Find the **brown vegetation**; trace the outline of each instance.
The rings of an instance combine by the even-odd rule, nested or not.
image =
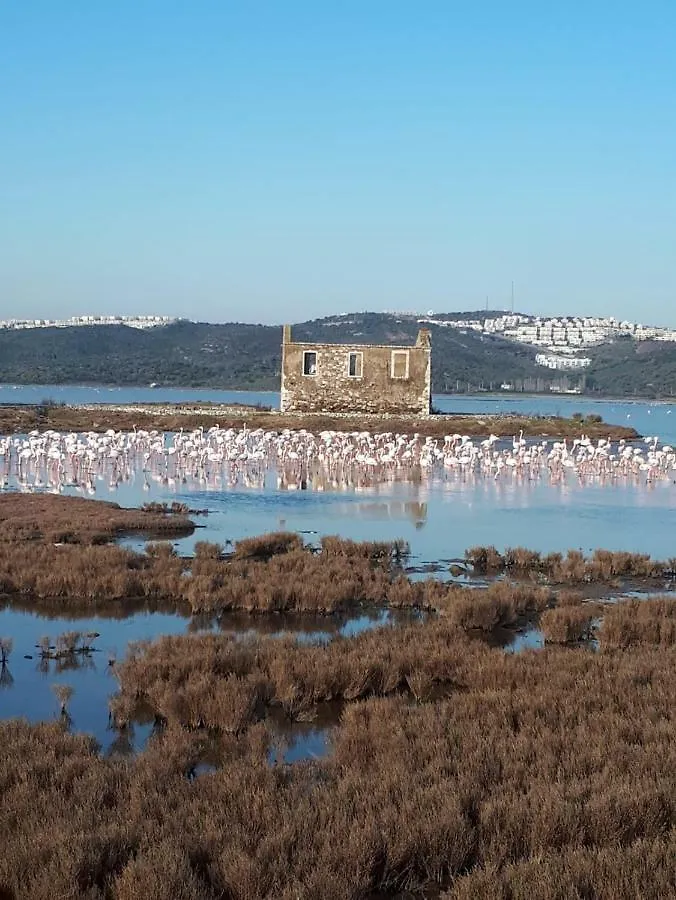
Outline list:
[[[673,647],[676,643],[676,599],[669,597],[660,597],[642,600],[632,600],[621,602],[606,609],[600,631],[600,644],[602,649],[614,648],[625,649],[638,646]]]
[[[303,542],[301,537],[295,533],[289,532],[276,532],[241,540],[237,542],[234,556],[239,559],[250,559],[267,560],[276,554],[288,553],[294,550],[299,552],[303,547]]]
[[[602,422],[551,417],[525,417],[502,415],[472,415],[438,414],[426,418],[377,416],[292,415],[249,407],[238,409],[231,406],[181,406],[145,404],[137,407],[115,408],[107,405],[83,407],[55,406],[38,406],[0,407],[0,433],[50,429],[76,431],[132,430],[134,426],[148,430],[154,429],[168,431],[212,426],[217,423],[224,428],[259,427],[271,430],[295,429],[304,428],[317,434],[323,430],[416,433],[426,436],[441,437],[454,432],[483,437],[493,434],[509,437],[522,431],[525,436],[571,438],[587,435],[592,438],[631,439],[639,436],[634,429]]]
[[[577,896],[655,900],[673,895],[676,853],[676,745],[673,722],[675,648],[651,647],[591,654],[556,648],[512,656],[468,641],[445,621],[411,629],[398,643],[396,633],[376,633],[354,643],[357,650],[285,646],[270,640],[240,647],[226,639],[176,638],[138,649],[120,671],[124,691],[143,684],[168,713],[169,724],[134,761],[100,758],[88,738],[72,736],[57,724],[33,726],[15,721],[1,723],[0,889],[16,900],[79,896],[115,900],[168,897],[232,900],[389,897],[400,891],[445,890],[447,898],[563,898]],[[409,694],[349,702],[332,736],[332,754],[324,760],[292,766],[268,764],[272,735],[265,721],[242,727],[255,698],[266,697],[267,681],[292,698],[295,684],[320,697],[349,682],[360,698],[358,672],[380,692],[400,674],[404,655],[447,675],[450,697],[433,702],[412,702]],[[196,693],[218,688],[219,770],[189,779],[205,749],[205,732],[199,720],[215,701],[206,697],[196,706]],[[408,668],[417,701],[431,694]]]
[[[67,706],[73,695],[74,691],[72,686],[60,683],[52,685],[53,692],[60,705],[60,709],[62,716],[67,716]]]
[[[53,507],[43,518],[37,508],[0,540],[0,589],[22,603],[48,602],[53,608],[114,598],[121,606],[131,597],[187,603],[195,611],[334,612],[369,603],[432,611],[418,624],[369,632],[321,646],[280,639],[217,635],[167,637],[130,646],[127,658],[112,669],[120,685],[109,710],[123,737],[139,716],[157,725],[146,750],[134,759],[102,758],[91,740],[67,733],[70,686],[55,684],[62,721],[37,727],[18,720],[0,722],[0,898],[39,900],[63,897],[115,900],[174,897],[184,900],[337,900],[395,896],[403,890],[450,900],[597,897],[607,900],[672,897],[676,883],[676,600],[664,598],[606,606],[598,654],[550,646],[539,652],[505,654],[467,636],[467,631],[490,630],[538,615],[548,641],[567,643],[588,635],[593,608],[576,591],[500,581],[476,590],[431,579],[412,583],[401,571],[404,545],[324,538],[319,548],[305,547],[296,534],[278,533],[241,541],[227,557],[216,543],[198,542],[193,560],[178,557],[170,543],[151,543],[143,554],[104,544],[128,512],[114,505],[101,516],[54,497],[79,514],[72,542],[54,547],[53,530],[61,527]],[[637,554],[539,556],[528,551],[479,548],[473,556],[486,569],[521,574],[569,573],[561,582],[585,581],[596,573],[653,573],[659,565]],[[273,713],[296,722],[310,719],[338,702],[343,710],[331,733],[331,752],[325,759],[291,766],[270,762],[275,740]],[[86,659],[97,635],[71,631],[38,641],[39,653],[68,665]],[[206,754],[220,762],[216,771],[195,777]],[[11,644],[1,638],[3,681]]]
[[[42,493],[38,494],[9,493],[0,493],[0,545],[20,541],[45,541],[55,543],[75,543],[90,544],[103,543],[123,534],[134,532],[161,536],[172,535],[187,535],[194,531],[194,524],[184,515],[171,510],[126,509],[115,503]]]
[[[544,635],[546,642],[561,644],[575,643],[590,639],[592,635],[592,625],[594,618],[594,611],[588,607],[567,605],[545,611],[540,618],[540,627]]]
[[[161,605],[178,603],[196,614],[218,614],[238,610],[254,613],[306,613],[332,615],[363,606],[383,605],[436,612],[463,628],[488,630],[513,623],[546,608],[553,598],[547,589],[501,582],[476,590],[431,579],[420,582],[409,581],[399,566],[409,550],[404,542],[357,542],[330,536],[322,538],[319,549],[304,545],[298,534],[281,532],[238,541],[232,554],[226,556],[219,545],[198,541],[193,559],[178,557],[170,543],[148,543],[144,554],[101,542],[109,532],[134,525],[134,516],[110,503],[96,516],[98,503],[70,498],[51,498],[59,502],[47,505],[51,516],[38,521],[25,514],[12,524],[14,537],[31,533],[33,541],[0,542],[0,593],[26,604],[29,599],[55,609],[82,609],[93,604],[120,604],[135,600]],[[52,542],[67,509],[73,509],[71,542]],[[145,526],[146,516],[164,522],[162,513],[137,513]]]
[[[475,572],[482,574],[494,574],[505,572],[515,575],[535,575],[553,584],[607,582],[620,578],[654,579],[676,572],[676,558],[663,562],[654,560],[647,554],[607,551],[599,548],[588,558],[579,550],[568,550],[567,554],[551,553],[545,555],[523,548],[507,548],[503,555],[493,546],[472,548],[465,551],[466,560],[472,565]]]
[[[4,667],[7,663],[13,647],[13,639],[8,637],[0,637],[0,664]]]
[[[453,659],[459,653],[470,659],[473,649],[462,640],[462,632],[444,620],[421,626],[415,625],[389,630],[384,640],[380,632],[367,632],[353,638],[336,639],[327,646],[304,645],[292,640],[262,638],[243,640],[223,635],[201,635],[188,638],[166,636],[151,644],[143,643],[131,649],[128,659],[117,668],[123,708],[129,714],[137,702],[153,710],[157,718],[190,728],[202,727],[228,733],[242,730],[258,719],[264,706],[281,706],[291,718],[304,717],[319,703],[411,692],[418,697],[424,685],[454,685],[462,676]],[[417,689],[413,690],[409,679],[413,679]]]

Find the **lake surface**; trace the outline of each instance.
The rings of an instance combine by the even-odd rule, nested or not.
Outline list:
[[[659,435],[664,441],[676,443],[676,402],[616,400],[600,400],[574,395],[521,395],[507,394],[493,395],[479,394],[475,395],[433,395],[433,405],[441,412],[467,414],[509,414],[571,417],[577,411],[584,415],[601,415],[605,422],[631,426],[644,435]],[[274,409],[279,408],[279,392],[219,391],[213,389],[86,386],[58,385],[0,385],[0,404],[39,404],[46,400],[72,405],[98,403],[120,404],[139,403],[186,403],[197,402],[270,406]]]
[[[142,749],[152,730],[152,723],[135,723],[129,734],[123,735],[108,725],[108,701],[118,690],[110,661],[124,658],[129,642],[154,639],[162,635],[195,634],[213,631],[236,635],[243,640],[260,635],[277,636],[292,634],[301,642],[324,643],[338,637],[350,637],[375,628],[396,627],[401,624],[418,620],[413,612],[376,609],[360,611],[340,616],[249,616],[245,614],[225,614],[218,619],[209,616],[193,617],[176,613],[140,611],[121,619],[103,615],[76,617],[69,615],[50,617],[9,607],[0,610],[0,637],[11,636],[14,644],[8,665],[0,675],[0,718],[24,717],[33,722],[59,719],[59,706],[53,691],[55,684],[67,684],[75,690],[68,706],[73,728],[92,734],[106,753],[124,743],[129,751]],[[77,654],[59,659],[41,659],[36,643],[44,636],[49,636],[53,645],[58,635],[68,631],[95,632],[100,636],[93,641],[94,651],[89,655]],[[292,761],[317,752],[326,736],[322,730],[304,726],[284,736],[290,740],[285,759]]]
[[[661,559],[676,557],[676,475],[649,483],[644,475],[619,480],[581,479],[573,471],[554,484],[547,476],[526,479],[511,472],[496,479],[440,469],[411,471],[389,479],[362,478],[333,480],[315,476],[296,480],[283,477],[275,466],[267,466],[253,476],[241,467],[183,479],[162,477],[160,473],[133,466],[119,482],[98,474],[86,490],[72,485],[62,492],[113,500],[125,506],[138,506],[150,501],[178,501],[209,512],[195,519],[200,527],[193,536],[174,542],[181,553],[190,553],[197,539],[223,543],[273,530],[297,530],[311,543],[330,533],[361,540],[408,540],[412,550],[412,563],[418,567],[441,561],[444,575],[450,559],[461,557],[473,545],[522,546],[546,552],[580,548],[589,553],[594,547],[645,552]],[[50,685],[63,681],[76,689],[70,705],[74,728],[92,732],[104,747],[131,750],[142,747],[152,729],[151,723],[137,723],[132,734],[122,735],[108,729],[108,699],[117,687],[108,665],[108,651],[122,657],[128,641],[229,626],[176,614],[139,612],[125,619],[55,619],[11,609],[0,610],[0,635],[14,638],[14,652],[0,682],[0,717],[24,715],[32,720],[57,718],[58,706]],[[664,403],[600,401],[578,397],[482,396],[435,396],[435,404],[441,411],[458,413],[548,415],[601,415],[608,423],[632,425],[640,432],[676,445],[676,405]],[[51,386],[5,387],[0,387],[0,403],[37,403],[48,397],[67,403],[189,402],[197,400],[277,406],[279,395],[189,390],[100,388]],[[53,637],[67,630],[100,631],[99,650],[76,668],[39,660],[34,645],[43,634]],[[294,628],[302,640],[330,640],[335,634],[349,635],[363,628],[388,625],[386,612],[337,621],[308,621]],[[288,741],[288,760],[324,751],[327,732],[310,726]],[[230,628],[242,634],[263,627],[276,634],[280,624],[231,618]],[[541,634],[532,632],[514,637],[513,650],[541,646]],[[5,489],[36,490],[9,478]],[[139,549],[144,542],[131,538],[126,543]]]

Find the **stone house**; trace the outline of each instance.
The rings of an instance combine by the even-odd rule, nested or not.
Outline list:
[[[280,408],[282,412],[389,414],[429,415],[431,407],[431,350],[430,331],[420,329],[415,346],[308,343],[291,341],[291,326],[285,325],[283,330]]]

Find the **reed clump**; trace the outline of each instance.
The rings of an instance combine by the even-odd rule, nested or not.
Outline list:
[[[400,540],[388,542],[363,541],[359,542],[334,536],[323,536],[320,542],[322,556],[327,557],[336,557],[353,560],[358,559],[364,559],[376,562],[393,563],[400,563],[410,552],[410,548],[407,542]]]
[[[658,597],[642,600],[634,600],[624,601],[606,608],[599,635],[601,649],[626,649],[640,646],[671,647],[676,644],[676,599],[669,597]]]
[[[588,640],[592,637],[593,631],[594,613],[589,608],[582,606],[572,606],[568,605],[547,610],[540,616],[540,627],[545,637],[545,641],[549,643],[564,644],[576,643]]]
[[[384,638],[376,632],[364,633],[354,638],[333,640],[328,646],[307,646],[290,639],[257,638],[244,641],[222,635],[198,635],[186,640],[170,637],[137,647],[117,669],[121,692],[127,703],[140,702],[152,708],[157,717],[190,728],[199,727],[231,732],[233,690],[240,696],[236,707],[247,711],[237,720],[242,728],[261,718],[264,706],[280,706],[292,720],[301,718],[318,704],[405,692],[420,699],[423,685],[453,685],[462,677],[453,657],[472,654],[460,630],[449,623],[441,621],[423,627],[414,625],[393,630]]]
[[[547,608],[552,600],[552,593],[546,588],[503,582],[495,582],[486,588],[471,589],[454,586],[441,595],[431,600],[429,606],[441,615],[449,618],[453,623],[466,630],[478,629],[484,631],[490,631],[499,627],[508,627],[515,624],[522,619],[536,614]]]
[[[301,550],[303,546],[302,538],[294,532],[275,532],[259,536],[240,540],[236,543],[234,555],[236,559],[248,559],[267,560],[276,555]]]
[[[142,554],[110,544],[96,545],[70,544],[55,546],[48,542],[0,544],[0,580],[4,594],[25,606],[31,602],[56,609],[142,602],[161,606],[173,604],[197,614],[218,615],[239,610],[250,614],[293,613],[336,615],[361,607],[382,606],[435,612],[462,628],[489,631],[497,627],[507,627],[541,612],[554,601],[549,587],[500,580],[478,589],[432,579],[414,582],[407,577],[399,565],[408,548],[401,543],[355,542],[334,537],[324,539],[319,549],[305,545],[297,534],[276,533],[240,541],[232,554],[225,554],[220,544],[197,542],[193,559],[180,557],[170,542],[150,541]]]
[[[3,667],[7,664],[13,648],[13,639],[9,637],[0,637],[0,663]]]
[[[104,543],[126,533],[138,532],[161,535],[187,535],[193,532],[194,524],[183,514],[168,514],[163,511],[121,508],[117,503],[48,494],[22,494],[10,492],[0,494],[0,544],[9,544],[20,541],[91,544]]]
[[[188,516],[188,515],[200,513],[202,511],[191,509],[188,504],[182,502],[174,501],[170,502],[172,503],[152,501],[144,503],[141,508],[143,511],[155,514]]]
[[[547,854],[544,858],[513,863],[501,869],[494,867],[479,869],[457,879],[452,889],[441,895],[441,900],[476,900],[481,897],[496,900],[526,900],[532,898],[592,897],[596,900],[617,900],[621,898],[641,898],[645,900],[659,900],[673,895],[676,878],[673,861],[676,854],[676,843],[672,836],[651,839],[640,839],[628,846],[612,847],[576,847]]]
[[[493,546],[469,548],[465,553],[465,558],[478,574],[494,574],[506,572],[516,575],[535,575],[553,584],[607,582],[618,578],[655,579],[670,574],[672,561],[663,562],[654,560],[647,554],[620,552],[597,549],[588,558],[579,550],[570,549],[566,554],[552,553],[545,555],[523,548],[507,548],[502,555]]]
[[[223,640],[181,637],[135,648],[121,681],[166,691],[162,704],[191,703],[182,714],[173,713],[136,759],[102,758],[91,740],[68,733],[60,724],[34,725],[15,720],[0,723],[0,788],[2,792],[0,887],[17,900],[72,896],[117,900],[156,896],[197,900],[317,897],[348,898],[444,893],[449,900],[476,897],[590,897],[657,900],[673,894],[676,800],[673,710],[675,648],[647,646],[593,655],[552,647],[538,653],[504,654],[465,639],[460,631],[440,621],[405,635],[406,652],[436,670],[445,665],[455,681],[447,698],[436,700],[414,666],[403,676],[416,690],[348,702],[332,733],[329,757],[292,766],[268,762],[273,734],[264,719],[237,730],[247,706],[261,691],[257,670],[290,695],[300,681],[318,694],[352,676],[374,684],[374,662],[385,673],[394,635],[373,633],[352,662],[311,647],[303,663],[291,650],[268,657],[268,640],[239,648]],[[231,725],[218,736],[219,769],[197,777],[191,776],[213,738],[201,726],[195,692],[210,690],[217,675],[224,682],[221,717]],[[282,682],[284,664],[292,673]]]

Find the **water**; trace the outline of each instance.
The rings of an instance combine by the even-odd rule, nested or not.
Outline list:
[[[180,553],[189,553],[198,539],[221,543],[276,530],[304,531],[308,540],[317,540],[321,535],[336,534],[358,540],[393,540],[401,538],[409,542],[415,562],[462,557],[466,549],[475,545],[522,546],[545,552],[582,548],[586,553],[598,547],[648,553],[662,560],[676,555],[673,529],[676,486],[670,481],[654,483],[581,484],[574,476],[557,486],[544,481],[460,480],[442,473],[437,477],[415,482],[386,483],[331,492],[314,490],[310,481],[306,491],[283,491],[269,483],[259,488],[221,486],[219,491],[168,489],[166,485],[152,483],[147,490],[133,484],[123,485],[112,495],[100,484],[96,495],[132,506],[150,500],[187,502],[192,507],[209,509],[208,516],[196,519],[201,527],[193,535],[175,542]],[[132,538],[125,543],[139,549],[144,541]]]
[[[152,730],[152,723],[135,723],[129,733],[122,735],[108,726],[108,701],[118,688],[109,660],[124,658],[130,641],[149,640],[161,636],[218,630],[245,638],[250,636],[294,634],[303,643],[327,642],[338,636],[349,637],[370,630],[416,620],[415,614],[379,609],[359,611],[349,615],[327,617],[303,616],[252,617],[245,614],[226,614],[221,617],[190,617],[175,613],[139,611],[120,619],[106,616],[47,616],[11,608],[0,609],[0,637],[12,636],[14,646],[7,666],[0,677],[0,718],[24,717],[33,722],[59,719],[59,705],[53,691],[55,684],[67,684],[75,690],[68,705],[72,728],[92,734],[107,753],[125,743],[127,752],[142,749]],[[93,641],[94,652],[53,660],[41,660],[36,644],[42,636],[50,636],[52,645],[58,635],[67,631],[96,632],[101,636]],[[277,729],[285,738],[284,761],[293,762],[315,752],[318,756],[327,736],[323,727],[281,728],[281,719]]]
[[[272,764],[291,764],[306,760],[320,759],[328,754],[330,750],[332,732],[339,723],[343,704],[338,701],[321,704],[314,719],[308,722],[288,720],[279,708],[271,708],[268,712],[267,719],[273,735],[273,745],[268,753],[268,761]]]
[[[273,530],[300,531],[311,543],[330,533],[361,540],[408,540],[415,566],[461,557],[473,545],[524,546],[544,552],[580,548],[587,552],[597,548],[646,552],[662,560],[676,555],[673,527],[676,486],[671,478],[647,484],[644,477],[619,481],[582,480],[573,473],[554,485],[545,477],[530,480],[511,474],[497,480],[438,470],[385,481],[363,478],[335,484],[321,478],[306,478],[303,483],[283,479],[273,466],[260,477],[249,478],[241,471],[208,479],[165,480],[136,468],[116,487],[103,475],[92,484],[89,495],[135,507],[149,501],[178,501],[209,510],[209,516],[196,518],[200,527],[193,536],[174,542],[181,553],[190,553],[197,539],[223,543]],[[69,706],[74,728],[92,733],[105,749],[141,749],[151,731],[152,723],[138,723],[131,734],[121,736],[108,729],[108,699],[117,687],[108,665],[108,649],[122,657],[129,641],[217,628],[240,633],[294,631],[305,641],[322,641],[393,623],[387,612],[366,612],[341,620],[292,620],[254,618],[190,619],[177,614],[138,612],[124,619],[45,617],[13,609],[0,610],[0,635],[13,637],[14,649],[0,688],[0,717],[26,715],[31,721],[58,718],[58,705],[50,686],[54,683],[69,683],[75,691]],[[676,443],[675,404],[591,400],[579,397],[435,397],[435,405],[444,412],[491,414],[559,415],[601,415],[608,423],[629,424],[644,434],[659,435],[663,442]],[[54,386],[0,387],[0,403],[38,403],[46,397],[69,403],[191,402],[196,400],[278,405],[278,395],[196,390]],[[67,630],[100,631],[99,651],[86,658],[76,657],[82,666],[64,669],[56,660],[42,664],[35,654],[35,644],[43,634],[54,636]],[[281,758],[288,762],[326,752],[329,730],[319,723],[311,723],[286,736]],[[541,646],[541,633],[533,629],[511,637],[509,650]],[[144,542],[130,538],[125,543],[138,548]],[[64,493],[82,493],[75,486]]]
[[[445,413],[537,416],[553,416],[570,418],[578,412],[584,417],[598,414],[606,423],[634,428],[640,435],[659,435],[663,443],[676,444],[676,401],[602,400],[579,396],[550,396],[530,395],[526,396],[478,395],[440,395],[433,398],[434,407]]]
[[[646,435],[658,434],[665,442],[676,443],[676,402],[617,400],[603,400],[579,396],[545,395],[479,394],[475,395],[434,395],[433,404],[440,412],[466,414],[549,416],[571,417],[576,411],[584,415],[600,415],[607,423],[627,425]],[[279,409],[279,392],[222,391],[198,388],[168,388],[61,385],[0,385],[0,404],[38,404],[46,400],[72,405],[108,403],[117,405],[135,403],[182,403],[199,402],[233,404],[262,405]]]
[[[135,403],[196,403],[239,404],[271,406],[276,409],[279,405],[279,392],[224,391],[202,388],[168,388],[62,385],[0,385],[0,404],[24,404],[35,405],[48,401],[52,403],[69,405],[102,404],[124,405]]]

